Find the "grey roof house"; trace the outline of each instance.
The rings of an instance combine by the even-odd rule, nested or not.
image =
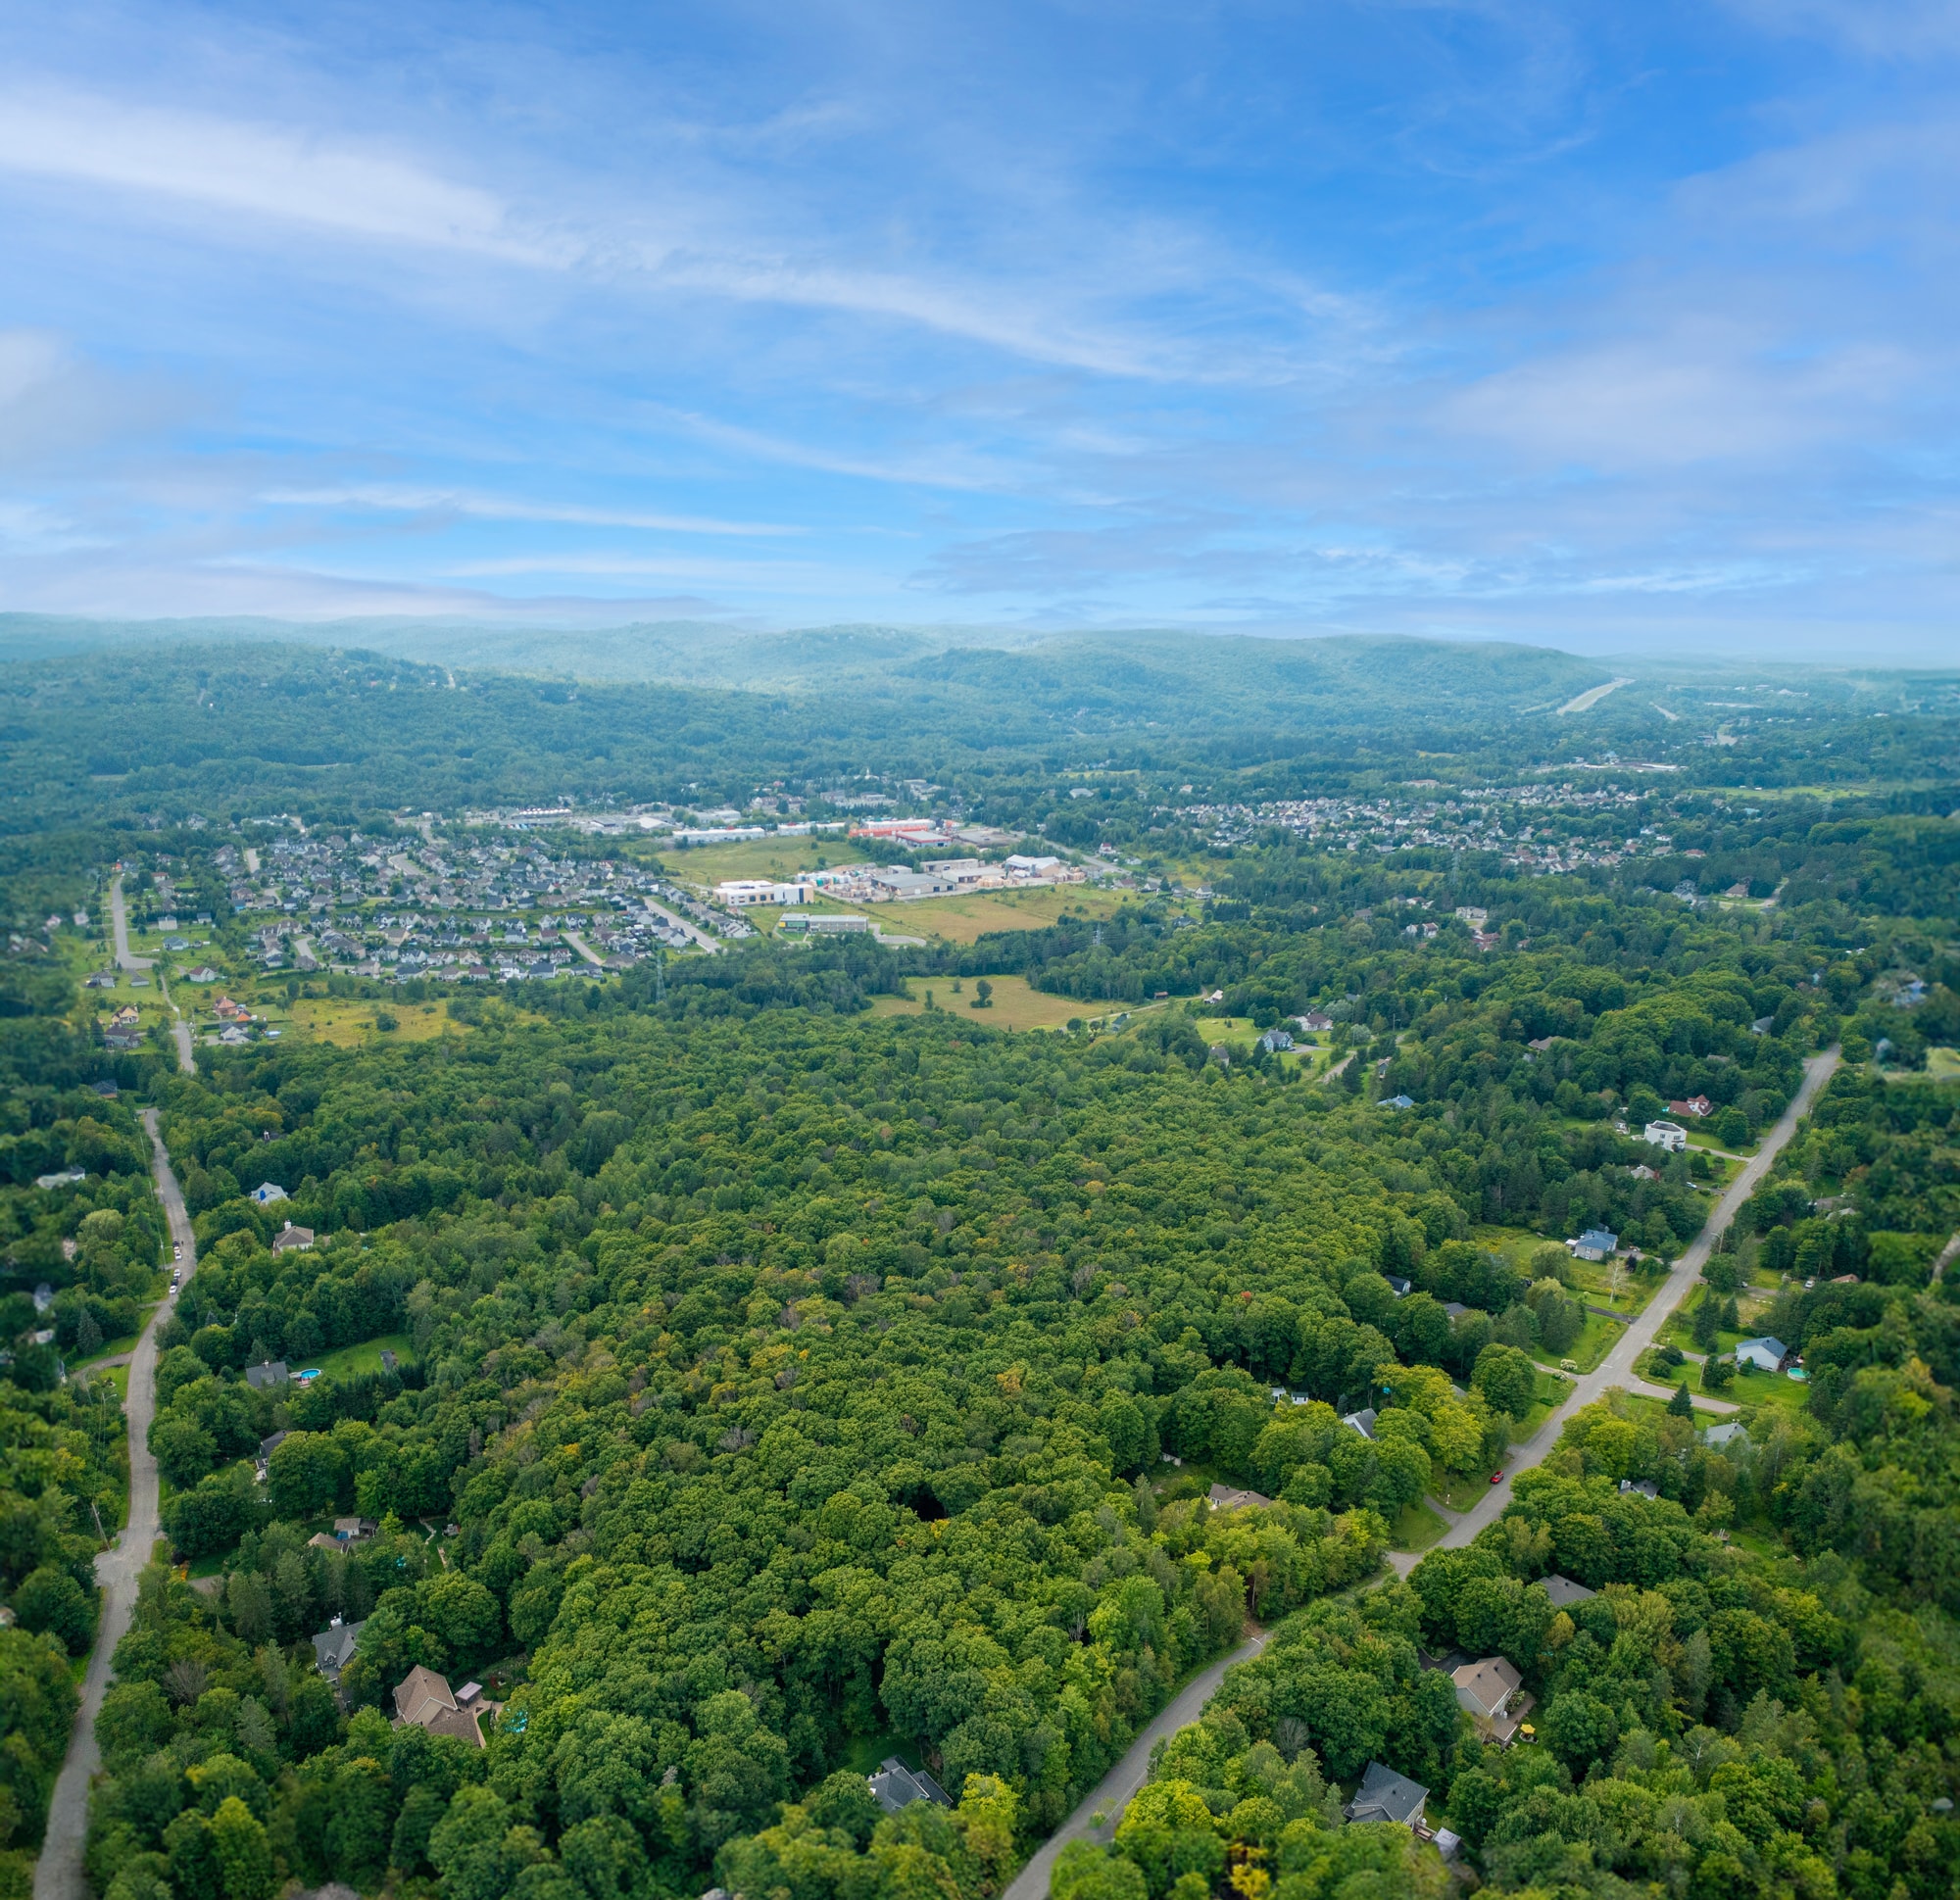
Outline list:
[[[876,1774],[866,1777],[870,1791],[886,1813],[897,1814],[914,1802],[924,1800],[949,1808],[955,1805],[951,1797],[928,1773],[908,1769],[897,1756],[885,1758]]]
[[[266,1362],[247,1368],[245,1375],[249,1386],[263,1389],[282,1387],[289,1383],[289,1374],[285,1361]]]
[[[1553,1574],[1542,1580],[1542,1585],[1555,1609],[1566,1609],[1577,1603],[1592,1598],[1596,1592],[1561,1575]]]
[[[1422,1823],[1428,1789],[1375,1761],[1370,1761],[1352,1801],[1344,1810],[1349,1822],[1396,1823],[1414,1828]]]
[[[359,1634],[366,1622],[348,1624],[336,1616],[325,1631],[315,1634],[311,1639],[315,1649],[318,1673],[336,1685],[341,1672],[355,1655]]]
[[[1736,1357],[1739,1367],[1744,1366],[1772,1373],[1782,1371],[1790,1357],[1789,1347],[1773,1336],[1764,1336],[1740,1340],[1736,1348]]]

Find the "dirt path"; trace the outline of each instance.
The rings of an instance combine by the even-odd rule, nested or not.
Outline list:
[[[1839,1052],[1835,1047],[1805,1061],[1805,1078],[1790,1107],[1762,1141],[1759,1150],[1712,1208],[1708,1220],[1642,1314],[1629,1324],[1596,1370],[1578,1379],[1565,1404],[1551,1414],[1530,1440],[1513,1448],[1505,1470],[1506,1484],[1492,1486],[1472,1509],[1453,1519],[1439,1547],[1457,1547],[1471,1542],[1479,1531],[1498,1517],[1508,1501],[1509,1480],[1541,1463],[1555,1445],[1565,1419],[1614,1386],[1647,1391],[1657,1396],[1671,1395],[1671,1389],[1649,1386],[1633,1372],[1638,1359],[1653,1344],[1668,1318],[1692,1288],[1720,1237],[1762,1179],[1838,1065]],[[1697,1409],[1733,1411],[1736,1407],[1697,1396]],[[1416,1562],[1416,1556],[1398,1552],[1393,1561],[1402,1574]]]
[[[1125,1807],[1148,1777],[1151,1755],[1156,1743],[1197,1719],[1230,1667],[1258,1655],[1268,1639],[1262,1632],[1194,1678],[1147,1727],[1098,1785],[1035,1854],[1005,1889],[1002,1900],[1046,1900],[1053,1866],[1062,1847],[1075,1838],[1105,1844],[1110,1838]]]
[[[113,1651],[130,1624],[139,1577],[160,1533],[158,1472],[146,1442],[154,1411],[158,1330],[173,1310],[174,1300],[168,1294],[152,1315],[131,1354],[125,1407],[129,1442],[130,1495],[128,1521],[115,1545],[95,1558],[102,1602],[98,1640],[89,1659],[74,1734],[52,1796],[45,1838],[34,1876],[33,1900],[88,1900],[82,1863],[89,1786],[100,1762],[94,1728],[110,1679]],[[184,1203],[158,1131],[156,1109],[145,1109],[142,1118],[153,1147],[153,1173],[173,1241],[182,1247],[181,1274],[186,1284],[196,1265],[195,1243]]]

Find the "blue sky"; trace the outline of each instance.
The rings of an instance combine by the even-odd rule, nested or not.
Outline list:
[[[775,626],[850,620],[1501,635],[1596,651],[1740,649],[1763,656],[1954,660],[1960,7],[1945,0],[1700,0],[1700,4],[840,4],[672,6],[93,6],[84,1],[0,15],[0,607],[91,614],[493,614],[599,621],[682,614]]]

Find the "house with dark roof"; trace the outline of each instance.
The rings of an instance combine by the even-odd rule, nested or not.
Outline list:
[[[1422,1824],[1428,1789],[1376,1761],[1370,1761],[1352,1801],[1343,1810],[1349,1822],[1396,1823],[1415,1828]]]
[[[359,1634],[366,1621],[348,1624],[335,1615],[325,1631],[316,1633],[311,1639],[316,1652],[317,1669],[328,1681],[337,1685],[340,1673],[355,1656]]]
[[[1554,1574],[1542,1580],[1542,1585],[1555,1609],[1567,1609],[1580,1602],[1592,1598],[1596,1592],[1562,1575]]]
[[[269,1362],[246,1368],[245,1375],[248,1385],[256,1388],[267,1389],[281,1388],[290,1383],[287,1365],[284,1361]]]
[[[951,1797],[928,1773],[909,1769],[895,1755],[882,1761],[878,1772],[866,1778],[870,1792],[887,1814],[898,1814],[916,1801],[927,1801],[949,1809],[955,1805]]]
[[[1214,1483],[1208,1490],[1208,1502],[1213,1509],[1229,1509],[1269,1506],[1274,1500],[1253,1490],[1234,1488]]]
[[[1738,1367],[1745,1367],[1772,1373],[1782,1371],[1788,1364],[1791,1355],[1788,1347],[1773,1335],[1740,1340],[1736,1352]]]
[[[1374,1429],[1378,1415],[1373,1407],[1365,1407],[1342,1417],[1342,1423],[1353,1430],[1364,1438],[1373,1440],[1375,1437]]]

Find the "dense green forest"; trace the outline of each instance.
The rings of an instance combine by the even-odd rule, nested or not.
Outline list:
[[[161,1296],[169,1245],[133,1103],[155,1103],[197,1236],[199,1270],[160,1317],[155,1424],[165,1527],[102,1715],[86,1871],[112,1900],[269,1900],[285,1879],[463,1900],[688,1900],[712,1885],[755,1900],[988,1900],[1190,1675],[1262,1625],[1273,1639],[1164,1750],[1110,1848],[1070,1848],[1054,1900],[1394,1900],[1445,1890],[1444,1862],[1405,1827],[1343,1818],[1370,1761],[1419,1781],[1475,1876],[1501,1893],[1921,1897],[1955,1884],[1958,1302],[1934,1261],[1960,1219],[1950,1050],[1960,1033],[1960,834],[1948,787],[1740,798],[1766,759],[1786,783],[1826,784],[1851,729],[1866,772],[1926,776],[1951,743],[1940,712],[1869,721],[1859,681],[1787,730],[1718,749],[1598,822],[1661,841],[1553,878],[1474,848],[1338,849],[1256,824],[1225,847],[1178,808],[1434,777],[1418,734],[1366,651],[1301,656],[1358,705],[1312,713],[1304,673],[1270,730],[1149,731],[1150,673],[1111,688],[1123,732],[1063,719],[1082,656],[1035,655],[1024,704],[1000,715],[1002,655],[944,644],[901,657],[922,684],[915,718],[864,698],[823,724],[781,716],[878,656],[856,634],[797,679],[576,687],[269,645],[11,666],[0,1195],[7,1327],[0,1801],[15,1889],[36,1845],[97,1613],[91,1558],[125,1507],[124,1419],[106,1371]],[[420,808],[551,796],[734,800],[790,775],[816,788],[868,767],[1063,842],[1190,857],[1203,901],[1154,895],[970,944],[774,941],[550,983],[403,984],[432,1033],[198,1048],[105,1049],[60,916],[102,906],[111,862],[214,908],[216,949],[243,965],[216,856],[237,818],[284,806],[400,838]],[[1552,1368],[1603,1350],[1601,1300],[1647,1298],[1828,1045],[1846,1065],[1743,1208],[1680,1326],[1747,1430],[1715,1446],[1680,1400],[1619,1394],[1581,1411],[1476,1543],[1410,1562],[1429,1500],[1479,1486],[1566,1390]],[[1436,734],[1479,767],[1577,662],[1440,655],[1464,696]],[[883,1014],[905,983],[989,975],[1083,1002],[1071,1029],[1012,1035],[965,1006]],[[1538,1702],[1534,1733],[1505,1751],[1479,1740],[1437,1659],[1504,1655]],[[1733,1302],[1805,1360],[1806,1386],[1735,1378]],[[413,1668],[484,1693],[446,1732],[391,1720]],[[884,1813],[864,1776],[890,1754],[937,1777],[954,1800]],[[1708,1107],[1681,1154],[1647,1145],[1642,1127],[1691,1096]],[[1611,1286],[1559,1243],[1590,1225],[1627,1248]],[[1324,1080],[1250,1032],[1290,1026],[1335,1058]],[[1127,749],[1130,775],[1075,800],[1069,773]],[[360,1628],[334,1679],[315,1665],[335,1621]],[[321,993],[298,974],[240,980],[247,998]],[[1596,1593],[1554,1610],[1547,1576]]]
[[[525,676],[361,651],[266,645],[159,645],[0,664],[0,830],[10,833],[290,810],[325,817],[559,799],[745,801],[758,784],[789,782],[813,794],[858,777],[934,783],[999,822],[1035,827],[1068,809],[1056,774],[1095,766],[1142,775],[1130,797],[1291,798],[1413,779],[1479,786],[1562,760],[1661,760],[1672,777],[1660,784],[1927,789],[1952,773],[1960,688],[1951,675],[1803,675],[1806,690],[1732,714],[1714,679],[1668,685],[1684,709],[1666,717],[1648,698],[1612,695],[1579,720],[1559,719],[1557,705],[1607,678],[1605,669],[1540,650],[1413,642],[1142,640],[1119,647],[1081,642],[1022,653],[955,647],[890,657],[873,637],[839,639],[844,663],[797,670],[761,663],[743,687],[694,665],[646,683]]]

